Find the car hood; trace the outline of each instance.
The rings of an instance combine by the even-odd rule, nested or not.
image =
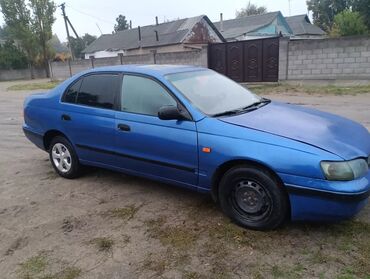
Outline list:
[[[265,132],[295,140],[320,148],[337,155],[346,160],[352,159],[358,157],[367,157],[370,153],[370,135],[367,129],[358,123],[342,117],[328,113],[295,105],[272,102],[263,107],[250,112],[230,117],[222,118],[219,120],[232,124]]]

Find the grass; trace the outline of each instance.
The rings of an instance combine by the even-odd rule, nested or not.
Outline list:
[[[176,270],[182,272],[184,278],[200,278],[204,275],[214,274],[213,278],[230,278],[242,266],[247,273],[253,278],[301,278],[307,276],[321,278],[325,278],[325,270],[330,266],[329,278],[361,278],[370,279],[370,224],[355,220],[333,224],[324,225],[320,224],[301,224],[293,223],[275,231],[261,232],[244,229],[230,222],[227,218],[217,214],[213,208],[202,211],[196,206],[189,210],[186,221],[179,225],[170,223],[165,217],[150,220],[146,222],[148,236],[158,240],[168,250],[158,259],[150,259],[151,270],[162,271],[158,274],[164,273],[163,269],[168,270]],[[204,260],[208,265],[199,275],[199,270],[192,270],[190,263],[194,257]],[[241,257],[239,253],[245,253],[252,256]],[[283,257],[288,261],[280,262]],[[175,261],[176,256],[181,260]],[[213,219],[208,219],[211,214]],[[182,261],[180,255],[184,256]]]
[[[169,264],[166,258],[161,258],[155,257],[151,254],[148,254],[145,259],[143,263],[143,268],[147,270],[153,271],[158,276],[162,275],[165,272],[166,268]]]
[[[271,274],[273,278],[297,278],[302,278],[304,277],[302,273],[304,269],[304,268],[301,264],[297,264],[293,266],[285,266],[277,265],[273,265],[271,269]]]
[[[165,224],[165,218],[160,218],[147,221],[146,224],[148,227],[147,233],[148,232],[150,237],[158,239],[164,245],[170,246],[175,249],[184,251],[191,248],[197,238],[197,233],[193,230],[183,225],[171,226]]]
[[[75,279],[79,277],[82,273],[81,269],[74,267],[68,266],[63,269],[59,272],[53,273],[48,272],[49,267],[50,268],[46,254],[41,253],[38,255],[30,258],[24,262],[20,264],[20,269],[18,270],[18,274],[21,279]]]
[[[30,83],[22,83],[13,85],[7,88],[8,91],[18,91],[25,90],[23,91],[30,90],[39,90],[39,89],[43,90],[47,90],[52,89],[57,86],[60,82],[58,81],[47,81],[49,82]]]
[[[114,243],[115,242],[111,239],[106,237],[99,237],[90,241],[90,244],[94,244],[97,248],[99,251],[104,252],[109,252],[112,250]]]
[[[257,94],[263,94],[286,93],[295,93],[318,94],[344,95],[353,95],[365,93],[370,93],[370,85],[349,86],[323,85],[322,86],[316,85],[302,85],[284,84],[280,84],[274,85],[268,84],[270,85],[252,85],[247,87]]]
[[[20,264],[20,267],[19,274],[22,279],[29,279],[34,278],[44,272],[47,266],[47,260],[46,255],[42,254],[39,255],[35,256],[34,256],[30,258],[24,262]]]
[[[122,208],[116,208],[109,210],[103,214],[105,215],[116,218],[118,218],[126,220],[131,220],[135,215],[137,213],[141,206],[130,205]]]

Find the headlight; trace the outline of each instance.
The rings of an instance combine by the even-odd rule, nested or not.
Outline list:
[[[354,159],[356,160],[336,162],[332,161],[321,161],[321,167],[325,175],[328,180],[337,180],[344,181],[353,180],[363,176],[368,172],[369,166],[368,161],[364,159]]]

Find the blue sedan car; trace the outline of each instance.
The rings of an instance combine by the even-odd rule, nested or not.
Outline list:
[[[299,106],[275,102],[257,96],[238,84],[211,70],[197,67],[179,66],[142,65],[138,66],[117,66],[94,69],[74,76],[47,93],[28,96],[24,103],[24,133],[35,145],[49,153],[52,166],[59,175],[66,178],[76,178],[83,165],[105,168],[185,187],[210,194],[219,204],[224,213],[241,226],[254,229],[273,229],[282,224],[286,219],[320,221],[339,220],[352,217],[365,206],[370,192],[370,174],[369,170],[370,136],[368,130],[359,124],[339,116]]]

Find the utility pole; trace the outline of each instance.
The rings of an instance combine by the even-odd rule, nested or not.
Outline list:
[[[74,56],[72,50],[71,42],[70,37],[68,25],[68,20],[69,22],[67,15],[66,17],[65,8],[65,3],[63,3],[60,5],[62,12],[62,14],[64,19],[65,25],[67,36],[68,42],[68,46],[71,56],[72,60],[74,60]]]

